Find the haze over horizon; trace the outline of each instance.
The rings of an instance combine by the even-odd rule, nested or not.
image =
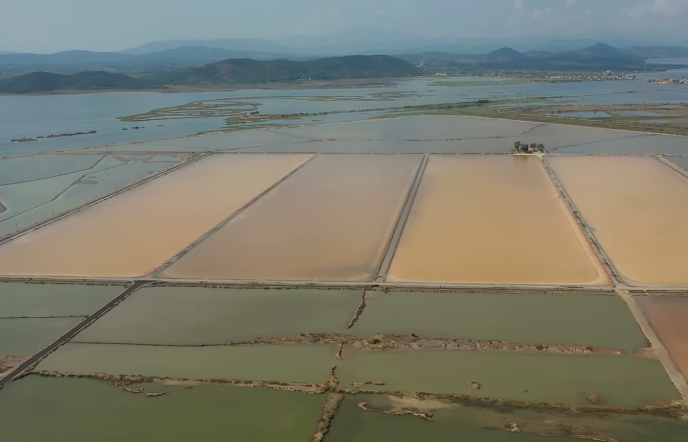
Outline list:
[[[419,47],[430,41],[445,41],[486,38],[594,38],[603,39],[613,37],[635,41],[686,43],[685,23],[688,18],[688,0],[461,0],[290,0],[255,0],[251,2],[232,0],[159,0],[106,2],[87,0],[6,0],[0,20],[0,51],[49,53],[67,50],[120,51],[155,41],[195,39],[258,38],[289,46],[314,46],[319,41],[312,36],[335,36],[321,43],[353,41],[381,44],[394,41],[419,41]]]

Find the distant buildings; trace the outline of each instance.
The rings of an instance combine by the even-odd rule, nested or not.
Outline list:
[[[648,80],[648,83],[657,84],[675,84],[688,85],[688,78],[684,78],[680,79],[652,79]]]

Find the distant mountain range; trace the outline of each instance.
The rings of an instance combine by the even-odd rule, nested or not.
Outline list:
[[[232,59],[195,68],[182,69],[163,74],[136,78],[125,75],[107,72],[85,72],[69,75],[41,72],[36,72],[0,80],[0,93],[21,94],[50,92],[64,90],[76,91],[149,89],[177,85],[227,85],[243,83],[256,83],[293,82],[303,80],[332,80],[401,77],[415,75],[420,73],[416,67],[400,59],[388,56],[347,56],[300,62],[283,60],[271,61],[260,61],[249,59]]]
[[[603,43],[598,43],[581,50],[553,52],[543,51],[534,51],[523,53],[507,47],[502,48],[484,55],[465,55],[438,52],[400,55],[399,57],[412,64],[428,68],[441,69],[455,69],[467,71],[477,71],[501,69],[525,70],[634,70],[646,68],[645,62],[648,57],[642,54],[641,47],[633,50],[621,50]],[[662,52],[655,48],[652,53],[657,54]]]

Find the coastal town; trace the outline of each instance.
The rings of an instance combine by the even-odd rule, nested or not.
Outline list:
[[[679,79],[652,79],[648,80],[648,83],[655,84],[673,84],[688,85],[688,78],[683,78]]]

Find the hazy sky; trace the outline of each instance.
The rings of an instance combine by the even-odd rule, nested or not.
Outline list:
[[[69,49],[104,50],[120,50],[152,41],[174,39],[212,39],[242,37],[273,39],[295,35],[329,35],[352,29],[373,29],[396,32],[405,32],[426,37],[451,38],[531,36],[536,35],[587,36],[618,32],[629,36],[658,38],[675,37],[688,41],[688,0],[106,0],[0,0],[0,51],[51,52]]]

